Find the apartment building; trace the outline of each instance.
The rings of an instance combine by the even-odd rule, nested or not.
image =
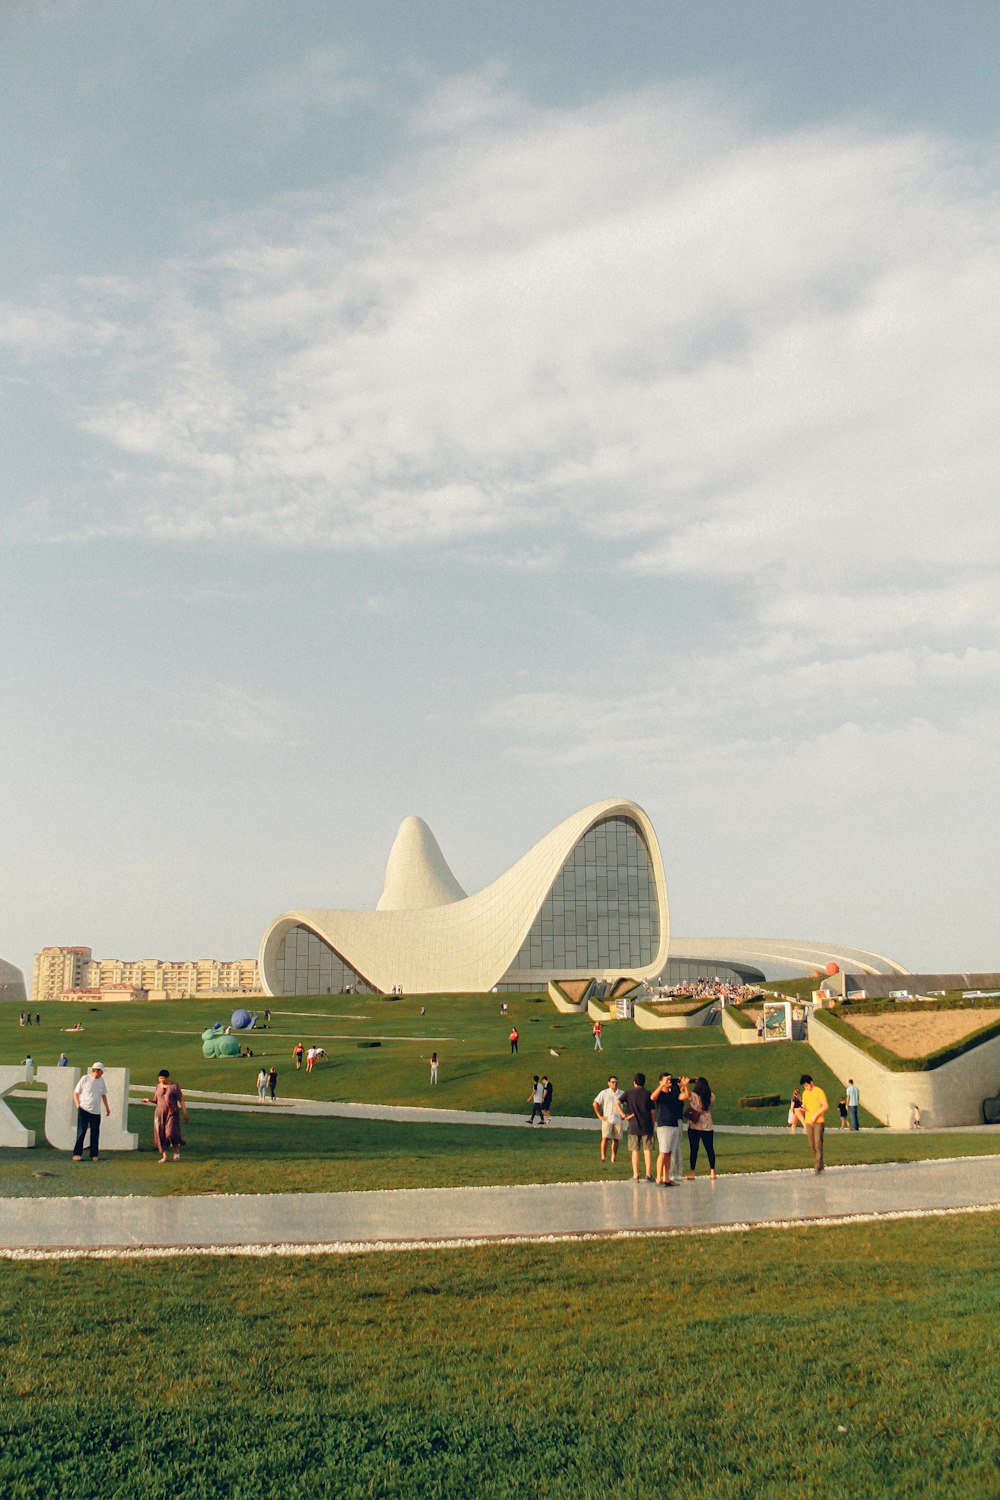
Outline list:
[[[153,1000],[218,995],[261,995],[257,961],[208,959],[187,961],[95,959],[88,947],[46,947],[34,958],[32,1003],[72,997],[72,992],[120,990],[124,987],[144,992]]]

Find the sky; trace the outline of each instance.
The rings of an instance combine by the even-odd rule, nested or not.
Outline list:
[[[43,944],[86,944],[100,957],[252,957],[270,920],[289,908],[374,906],[397,825],[410,812],[426,819],[466,891],[492,881],[563,817],[605,796],[638,800],[658,829],[676,936],[763,935],[869,947],[919,971],[998,969],[1000,306],[1000,8],[985,3],[618,0],[505,0],[504,4],[354,0],[9,0],[0,10],[0,684],[0,956],[26,970]]]

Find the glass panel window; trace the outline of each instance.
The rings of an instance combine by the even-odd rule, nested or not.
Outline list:
[[[554,963],[559,971],[614,967],[625,971],[650,965],[660,943],[660,919],[653,873],[642,832],[630,818],[611,818],[596,826],[577,844],[557,878],[509,971],[548,968]],[[545,936],[544,957],[541,939]]]

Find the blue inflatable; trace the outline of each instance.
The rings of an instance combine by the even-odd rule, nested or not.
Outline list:
[[[232,1012],[231,1021],[231,1026],[232,1030],[237,1031],[251,1028],[253,1024],[253,1019],[250,1013],[246,1009],[240,1008]]]

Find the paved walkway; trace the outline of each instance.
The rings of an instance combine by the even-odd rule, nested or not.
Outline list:
[[[179,1250],[237,1253],[340,1252],[381,1248],[415,1248],[513,1240],[541,1240],[595,1236],[701,1232],[1000,1208],[1000,1156],[901,1164],[831,1168],[819,1177],[808,1171],[721,1176],[714,1184],[705,1178],[666,1189],[622,1179],[599,1183],[250,1196],[0,1199],[0,1254],[147,1253]]]

